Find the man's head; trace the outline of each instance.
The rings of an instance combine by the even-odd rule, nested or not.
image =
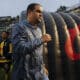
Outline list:
[[[29,5],[27,9],[27,18],[30,23],[34,24],[38,24],[40,21],[41,23],[41,21],[43,17],[42,15],[43,9],[41,5],[37,3],[33,3]]]
[[[9,36],[9,32],[5,31],[3,31],[1,35],[2,39],[7,39]]]

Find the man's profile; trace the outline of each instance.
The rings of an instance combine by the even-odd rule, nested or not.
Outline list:
[[[44,73],[43,64],[44,66],[43,57],[43,43],[51,41],[51,36],[48,34],[42,35],[41,29],[38,26],[38,24],[42,21],[43,17],[43,9],[41,5],[37,3],[33,3],[31,4],[27,7],[26,14],[27,18],[26,16],[26,20],[24,20],[14,25],[12,29],[12,40],[14,52],[13,58],[14,64],[13,62],[12,80],[49,80],[48,77],[49,76]]]

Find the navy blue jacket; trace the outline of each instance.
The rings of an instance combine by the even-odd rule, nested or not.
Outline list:
[[[43,43],[41,38],[42,34],[42,33],[39,27],[35,28],[30,24],[26,21],[22,21],[24,22],[21,22],[17,24],[15,24],[12,28],[12,40],[14,53],[13,58],[13,67],[12,80],[39,80],[38,78],[36,79],[36,74],[39,73],[39,75],[41,78],[43,73],[40,71],[42,71],[43,59],[43,55],[42,57],[43,53],[43,45],[42,45]]]

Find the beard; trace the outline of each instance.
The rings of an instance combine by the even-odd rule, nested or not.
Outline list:
[[[37,24],[41,23],[43,19],[41,18],[37,19],[36,22]]]

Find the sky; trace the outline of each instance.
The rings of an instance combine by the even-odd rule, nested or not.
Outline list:
[[[70,7],[78,3],[80,3],[80,0],[0,0],[0,16],[8,16],[17,17],[15,16],[20,15],[21,12],[25,10],[26,10],[26,9],[28,5],[28,4],[36,2],[36,3],[40,3],[43,7],[45,11],[54,12],[58,9],[61,5],[64,6]]]

